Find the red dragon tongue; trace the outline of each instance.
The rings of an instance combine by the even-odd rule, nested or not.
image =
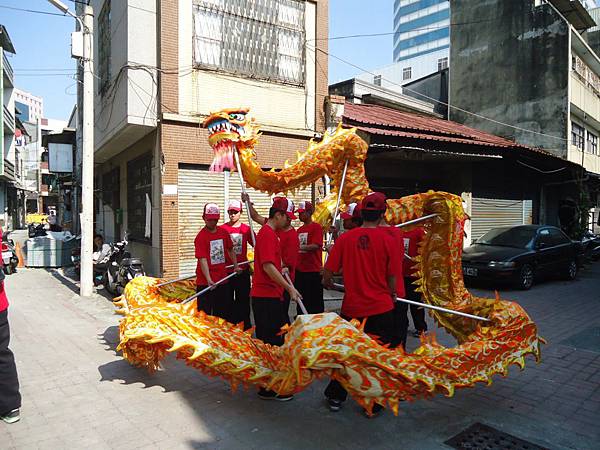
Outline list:
[[[237,151],[234,143],[230,141],[221,141],[214,146],[215,155],[214,156],[213,161],[209,168],[209,171],[214,172],[221,172],[226,169],[231,170],[235,169],[235,165],[233,156],[233,152]]]

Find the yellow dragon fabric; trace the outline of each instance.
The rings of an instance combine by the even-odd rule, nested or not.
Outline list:
[[[330,377],[338,380],[358,403],[370,410],[375,402],[387,406],[397,414],[400,401],[429,397],[437,393],[452,396],[456,388],[469,387],[478,382],[491,383],[493,374],[507,375],[510,364],[516,364],[523,368],[525,355],[532,354],[539,362],[542,339],[538,335],[536,325],[518,304],[510,301],[476,297],[467,291],[463,282],[461,259],[465,216],[460,196],[442,192],[429,192],[388,201],[387,222],[394,224],[435,213],[436,217],[425,225],[427,232],[417,256],[417,283],[426,303],[488,318],[488,323],[437,311],[429,311],[436,323],[456,338],[457,346],[450,348],[442,347],[432,335],[422,338],[421,345],[411,353],[385,347],[362,331],[362,323],[345,321],[334,313],[299,316],[292,325],[285,328],[285,344],[278,348],[257,340],[240,325],[229,324],[222,319],[196,312],[195,300],[185,305],[180,301],[194,294],[194,281],[184,281],[157,287],[161,280],[147,277],[137,278],[128,284],[122,296],[115,301],[124,317],[120,325],[120,350],[130,363],[156,371],[167,352],[174,352],[189,365],[209,375],[224,377],[233,387],[254,385],[272,389],[281,394],[298,393],[319,377]],[[209,141],[215,150],[215,169],[233,165],[235,156],[228,153],[237,150],[245,180],[253,187],[271,193],[288,192],[328,174],[334,187],[331,197],[318,206],[316,213],[320,223],[327,223],[333,211],[345,161],[349,161],[342,196],[344,203],[359,200],[370,191],[364,172],[367,145],[352,129],[339,129],[319,142],[311,141],[307,152],[300,156],[297,163],[278,172],[263,172],[255,161],[256,125],[246,119],[247,109],[225,110],[210,116],[205,123],[211,133]]]

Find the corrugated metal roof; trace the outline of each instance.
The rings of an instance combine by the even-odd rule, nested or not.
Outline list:
[[[508,148],[525,148],[536,151],[540,150],[518,144],[504,138],[454,122],[427,116],[405,112],[376,105],[346,103],[344,107],[343,121],[370,134],[388,135],[446,142],[452,142],[461,144]]]

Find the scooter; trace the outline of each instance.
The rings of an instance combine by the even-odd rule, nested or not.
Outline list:
[[[106,257],[105,287],[112,295],[120,295],[123,291],[128,282],[139,276],[145,276],[145,271],[141,259],[132,257],[129,251],[125,250],[128,244],[127,237],[122,241],[111,244],[111,253]]]
[[[98,263],[93,263],[93,282],[95,287],[105,284],[106,264]],[[81,263],[81,249],[79,247],[72,249],[71,256],[71,260],[73,264],[76,274],[80,277]]]
[[[2,249],[3,271],[8,275],[16,272],[17,267],[19,263],[19,260],[17,256],[13,239],[7,239],[3,236],[2,244]]]

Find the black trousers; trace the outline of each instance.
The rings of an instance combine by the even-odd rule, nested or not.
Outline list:
[[[251,328],[250,313],[250,292],[251,284],[249,271],[245,270],[229,280],[233,297],[232,310],[232,321],[235,325],[243,321],[245,330]]]
[[[324,312],[323,288],[321,275],[320,272],[306,272],[296,271],[295,280],[295,286],[301,295],[302,296],[302,300],[309,314],[315,314]],[[303,314],[299,306],[297,308],[297,314]]]
[[[377,335],[380,341],[385,344],[390,344],[390,348],[394,348],[397,339],[396,320],[394,310],[384,313],[368,317],[366,321],[364,331],[369,334]],[[330,399],[345,401],[347,397],[347,392],[337,380],[331,380],[325,391],[325,396]],[[352,318],[342,315],[344,319],[349,320]],[[363,318],[355,318],[362,322]]]
[[[417,331],[421,333],[427,331],[427,324],[425,320],[425,308],[414,305],[410,305],[410,311],[414,326]],[[409,300],[421,302],[422,298],[421,293],[414,291],[418,287],[411,283],[415,280],[410,278],[406,277],[404,279],[404,284],[406,291],[406,298]]]
[[[224,283],[209,291],[197,298],[197,305],[198,311],[203,311],[209,315],[220,317],[232,323],[233,300],[231,288],[229,283]],[[208,286],[197,286],[196,293],[205,288]]]
[[[8,348],[10,340],[10,330],[8,320],[8,310],[5,310],[0,313],[0,415],[3,415],[13,410],[21,407],[21,397],[19,391],[19,385],[16,367],[13,352]]]
[[[284,290],[283,301],[283,308],[284,318],[286,322],[286,323],[290,324],[292,323],[289,316],[289,308],[291,300],[288,292]]]
[[[252,307],[254,315],[256,337],[266,343],[278,346],[283,345],[284,341],[283,335],[278,335],[282,327],[286,324],[289,318],[286,320],[287,314],[283,312],[284,303],[280,298],[260,297],[252,297]]]

